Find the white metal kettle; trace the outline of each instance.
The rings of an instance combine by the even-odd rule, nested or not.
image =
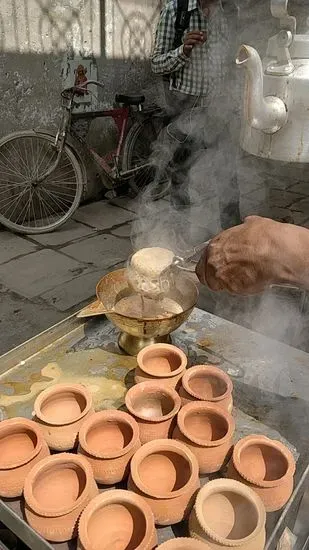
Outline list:
[[[265,158],[290,162],[309,162],[309,34],[296,34],[296,19],[288,14],[288,0],[271,0],[271,14],[280,20],[281,31],[275,36],[269,39],[266,56],[262,62],[257,51],[250,46],[244,45],[240,47],[236,61],[237,65],[246,69],[246,80],[244,98],[244,107],[241,137],[241,145],[244,150],[254,155]]]

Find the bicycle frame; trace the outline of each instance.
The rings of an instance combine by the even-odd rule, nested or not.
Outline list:
[[[90,80],[79,86],[64,90],[61,94],[66,101],[60,125],[55,140],[55,147],[57,151],[57,156],[54,162],[45,173],[36,178],[36,183],[40,183],[46,179],[58,167],[63,149],[65,145],[67,133],[70,131],[71,121],[83,119],[106,118],[108,117],[114,120],[118,133],[118,141],[116,149],[110,152],[102,158],[94,149],[89,148],[90,152],[104,172],[105,176],[110,180],[113,185],[117,182],[123,182],[152,164],[147,163],[124,172],[120,172],[119,167],[119,163],[128,125],[128,122],[132,111],[130,106],[125,106],[113,109],[105,109],[101,111],[94,111],[79,113],[72,113],[72,109],[74,104],[74,95],[79,91],[85,92],[85,90],[89,84],[94,84],[100,87],[104,87],[101,82]],[[113,166],[108,163],[113,159]]]
[[[80,113],[72,113],[71,117],[71,121],[84,119],[105,118],[111,118],[114,120],[118,134],[118,141],[116,149],[108,152],[105,156],[101,156],[92,148],[88,148],[92,155],[101,167],[107,176],[109,176],[112,180],[116,179],[112,172],[116,172],[116,177],[121,177],[119,170],[119,162],[127,130],[129,120],[131,113],[130,107],[121,107],[113,109],[108,109],[100,111],[96,111]],[[112,167],[109,163],[112,159],[114,164]]]

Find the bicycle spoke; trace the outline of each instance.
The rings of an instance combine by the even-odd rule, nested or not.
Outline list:
[[[7,195],[3,198],[0,201],[0,208],[3,203],[7,204],[9,203],[5,201],[13,202],[17,199],[15,198],[21,195],[19,193],[12,194],[10,194],[9,198]],[[28,188],[24,188],[24,189],[21,193],[21,194],[25,193],[23,192]]]
[[[36,221],[35,207],[34,200],[34,192],[35,188],[33,188],[32,193],[32,198],[31,205],[32,203],[33,216],[32,216],[34,220],[34,222],[35,228],[37,226]],[[30,211],[30,216],[31,214],[31,209]]]
[[[16,202],[13,210],[10,215],[12,219],[12,217],[13,215],[16,210],[16,209],[19,204],[21,200],[27,191],[29,189],[27,188],[26,187],[20,195]],[[4,212],[4,216],[8,210],[7,208]],[[12,201],[10,201],[11,203],[12,205]]]
[[[56,206],[56,208],[61,208],[62,203],[66,208],[61,210],[65,212],[67,208],[68,205],[62,200],[60,199],[59,198],[57,203],[57,201],[53,195],[46,189],[45,190],[45,191],[50,198],[50,199],[54,201],[54,203]]]
[[[51,192],[60,196],[66,197],[70,197],[70,198],[74,197],[74,194],[70,193],[65,193],[62,189],[61,187],[58,191],[58,189],[54,189],[54,186],[53,188],[48,190],[51,191]]]
[[[37,172],[36,176],[38,177],[40,175],[41,167],[45,159],[47,154],[50,149],[49,145],[47,148],[46,146],[46,150],[43,157],[38,165]],[[53,155],[51,160],[48,161],[49,165],[50,164],[53,162],[54,162],[55,151],[53,151]],[[42,170],[43,174],[46,170]]]
[[[0,180],[0,187],[5,187],[6,190],[8,186],[9,187],[23,187],[28,182],[22,183],[16,183],[5,180],[2,181],[5,183],[1,183],[2,180]],[[1,194],[1,190],[0,192]],[[4,192],[3,190],[2,192]]]
[[[19,213],[15,221],[17,224],[18,222],[21,217],[23,213],[24,212],[25,212],[24,219],[23,217],[22,224],[24,224],[25,223],[28,210],[28,206],[29,202],[30,201],[26,202],[22,209]],[[29,191],[29,197],[31,193],[31,192],[30,188]]]
[[[10,145],[12,146],[13,150],[15,150],[16,154],[18,155],[19,159],[20,160],[22,165],[23,165],[28,177],[29,177],[29,172],[28,174],[27,166],[22,157],[21,154],[19,154],[14,145],[15,144]]]
[[[40,211],[40,219],[43,220],[43,216],[41,200],[40,199],[39,192],[37,188],[35,188],[35,194],[36,194],[39,207]]]
[[[65,181],[64,178],[69,176],[72,175],[72,171],[64,173],[61,176],[60,173],[58,177],[56,177],[52,174],[48,177],[53,177],[53,180],[51,181],[58,183],[58,184],[62,183],[61,184]]]
[[[30,179],[32,175],[31,171],[31,167],[29,163],[27,147],[26,141],[24,140],[24,145],[25,161],[27,168],[28,176]]]
[[[46,211],[45,204],[46,204],[44,199],[41,195],[39,190],[37,189],[38,196],[40,201],[40,205],[41,203],[45,212],[45,219],[47,218],[48,223],[50,226],[50,219],[47,212]],[[44,219],[43,217],[42,219]]]
[[[62,152],[57,167],[37,186],[35,180],[51,169],[57,159],[57,152],[54,147],[53,142],[49,137],[25,132],[6,141],[0,147],[0,217],[3,224],[10,228],[20,230],[26,233],[29,227],[29,233],[37,233],[61,225],[75,209],[81,196],[82,184],[77,160],[66,147]]]
[[[50,210],[57,216],[59,215],[57,211],[55,210],[54,209],[52,205],[53,204],[48,203]],[[44,189],[44,191],[46,194],[48,199],[52,198],[49,195],[46,191],[46,189]],[[43,189],[40,190],[43,191]],[[45,203],[46,205],[46,202]]]
[[[37,151],[37,155],[36,153],[37,160],[35,166],[35,177],[37,177],[39,172],[39,167],[40,157],[45,145],[46,145],[43,139],[42,141],[41,139],[42,143],[39,153],[38,150]],[[39,140],[37,140],[37,149],[38,149],[38,144]]]
[[[7,175],[9,177],[15,176],[20,178],[21,177],[16,171],[10,170],[9,170],[7,166],[5,168],[7,169],[2,168],[3,164],[1,165],[0,163],[0,174],[3,175]]]
[[[24,175],[20,172],[17,170],[16,166],[13,166],[15,165],[11,163],[8,157],[4,156],[4,153],[0,151],[0,155],[2,155],[6,160],[12,168],[12,173],[15,174],[17,173],[18,174],[23,178],[24,178]],[[4,165],[6,165],[5,163]]]

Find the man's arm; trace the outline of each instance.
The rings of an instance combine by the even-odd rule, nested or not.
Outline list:
[[[197,267],[197,274],[201,282],[208,285],[213,291],[226,290],[234,294],[251,294],[261,292],[272,284],[289,284],[309,289],[309,229],[293,225],[281,223],[268,219],[255,216],[247,217],[244,224],[224,231],[212,240],[209,246],[205,251]]]
[[[151,58],[152,71],[157,74],[161,75],[170,73],[180,69],[189,61],[189,57],[184,54],[183,45],[173,50],[173,46],[175,35],[175,27],[176,13],[171,2],[168,2],[161,12],[156,32],[155,44]]]

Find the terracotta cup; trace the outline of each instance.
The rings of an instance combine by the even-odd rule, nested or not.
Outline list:
[[[293,491],[294,477],[296,467],[294,457],[287,447],[280,442],[268,438],[260,435],[250,435],[240,440],[235,446],[233,453],[232,459],[229,464],[228,471],[228,477],[235,479],[247,484],[250,487],[260,496],[265,506],[267,512],[271,512],[279,510],[287,503]]]
[[[25,515],[29,525],[46,539],[55,542],[62,542],[70,540],[77,536],[77,524],[80,514],[92,498],[97,495],[98,491],[89,462],[82,456],[66,453],[61,453],[46,458],[34,466],[26,478],[24,487],[25,509]]]
[[[136,452],[132,459],[130,468],[131,472],[128,484],[128,488],[142,496],[149,504],[153,512],[156,525],[172,525],[184,520],[189,514],[194,502],[195,496],[200,485],[198,473],[198,464],[196,458],[184,444],[169,439],[162,439],[146,443]]]
[[[180,380],[187,366],[187,357],[181,349],[169,344],[162,344],[158,343],[145,347],[137,356],[137,362],[138,366],[135,370],[135,382],[138,383],[148,381],[154,381],[166,388],[168,386],[174,389],[180,385]]]
[[[168,541],[158,546],[158,550],[211,550],[210,546],[203,542],[190,538],[176,538],[168,540]]]
[[[0,496],[10,498],[20,497],[23,491],[25,479],[32,467],[38,462],[50,454],[48,446],[43,437],[42,432],[36,423],[25,418],[16,417],[8,420],[3,420],[0,424]]]
[[[116,410],[106,410],[95,413],[84,421],[79,432],[79,442],[78,453],[83,454],[91,464],[94,474],[95,479],[98,483],[110,485],[120,482],[128,476],[129,472],[129,465],[131,458],[135,452],[140,446],[139,431],[137,422],[128,414],[124,412]]]
[[[157,536],[152,511],[146,502],[139,496],[129,491],[121,490],[115,490],[105,491],[93,499],[84,510],[80,518],[78,531],[79,531],[78,550],[103,550],[101,548],[121,550],[151,550],[156,547],[157,541]]]
[[[34,403],[34,419],[40,426],[43,432],[44,437],[51,449],[59,451],[65,451],[70,450],[76,447],[78,440],[78,432],[83,421],[95,412],[92,407],[92,395],[86,387],[80,384],[56,384],[46,389],[39,394]]]
[[[181,406],[181,401],[179,396],[175,390],[168,387],[164,388],[155,382],[144,382],[136,385],[129,389],[125,397],[125,403],[128,410],[135,418],[139,426],[140,439],[143,444],[156,439],[161,439],[168,438],[171,434],[175,418]]]
[[[247,486],[239,482],[228,479],[217,479],[210,482],[203,487],[198,494],[194,508],[190,516],[189,525],[190,535],[209,544],[210,548],[218,550],[230,550],[234,548],[244,550],[264,550],[266,534],[265,528],[266,516],[265,508],[259,496]]]
[[[182,386],[180,387],[179,394],[183,405],[196,400],[205,401],[216,405],[232,413],[233,403],[232,395],[233,387],[232,381],[230,378],[225,372],[217,367],[210,365],[197,365],[187,370],[182,379]]]
[[[210,405],[206,402],[189,403],[182,408],[178,414],[177,421],[177,425],[173,433],[173,438],[185,443],[196,457],[199,465],[199,471],[201,475],[217,472],[224,466],[231,456],[233,441],[233,437],[235,430],[235,423],[233,417],[224,410],[216,406]]]

